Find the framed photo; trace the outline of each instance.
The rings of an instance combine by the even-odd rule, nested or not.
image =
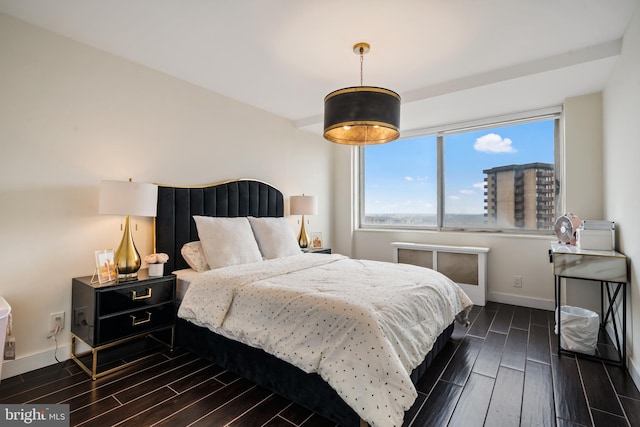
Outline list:
[[[116,271],[116,266],[114,260],[114,249],[106,249],[104,250],[100,250],[95,252],[96,265],[96,269],[99,283],[101,284],[116,280],[117,276]]]
[[[311,234],[310,232],[311,244],[311,248],[314,249],[319,249],[323,248],[323,246],[322,233],[318,232],[312,232]]]

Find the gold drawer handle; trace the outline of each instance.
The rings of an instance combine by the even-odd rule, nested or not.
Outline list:
[[[152,297],[152,288],[147,288],[146,290],[146,294],[138,296],[136,290],[132,290],[131,293],[131,297],[133,301],[147,299]]]
[[[146,318],[147,319],[137,320],[135,315],[130,315],[132,319],[132,326],[136,326],[141,325],[147,323],[151,321],[152,313],[148,311],[146,312],[147,316]]]

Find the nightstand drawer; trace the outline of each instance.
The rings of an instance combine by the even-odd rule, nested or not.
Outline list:
[[[109,317],[103,318],[98,321],[97,336],[97,344],[103,344],[126,337],[136,335],[159,327],[173,325],[175,318],[175,312],[173,302],[163,305],[145,308],[136,311],[114,315]]]
[[[109,291],[100,293],[98,297],[98,312],[100,316],[103,316],[129,310],[146,307],[173,301],[173,284],[171,280],[166,280],[155,282],[147,283],[136,286],[120,286],[109,289]]]

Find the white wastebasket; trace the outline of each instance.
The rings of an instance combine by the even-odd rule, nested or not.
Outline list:
[[[560,344],[562,349],[593,355],[595,354],[598,339],[599,325],[599,315],[592,311],[579,307],[565,306],[561,306],[560,320],[561,322],[561,337]],[[556,308],[556,322],[555,333],[558,334],[557,326],[558,314]]]
[[[4,352],[5,338],[7,326],[9,315],[11,311],[11,307],[3,297],[0,297],[0,379],[1,379],[3,359],[4,359]]]

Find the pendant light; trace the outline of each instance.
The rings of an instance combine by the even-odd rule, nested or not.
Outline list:
[[[360,86],[344,88],[331,92],[325,97],[324,116],[324,138],[334,143],[350,145],[371,145],[385,143],[399,139],[400,105],[400,97],[396,92],[379,87],[363,86],[363,56],[370,51],[370,45],[364,42],[353,45],[353,53],[360,55]]]

